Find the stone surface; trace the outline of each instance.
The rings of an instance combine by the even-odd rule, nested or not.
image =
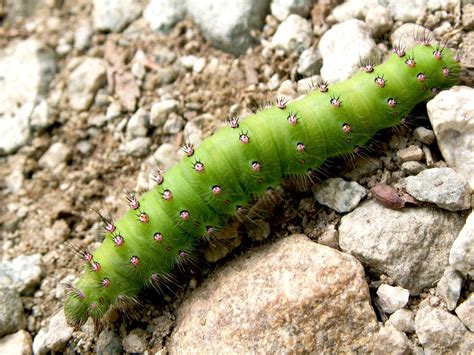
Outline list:
[[[33,342],[33,350],[35,354],[41,354],[49,352],[47,351],[59,352],[63,350],[66,344],[71,337],[74,329],[68,325],[63,310],[61,310],[51,317],[48,327],[40,329]]]
[[[183,19],[186,14],[186,1],[178,0],[151,0],[148,4],[144,12],[143,16],[148,23],[151,29],[157,31],[168,31],[179,21]]]
[[[341,23],[355,18],[358,19],[364,19],[366,16],[369,10],[379,5],[377,0],[363,0],[365,1],[357,0],[349,0],[336,7],[332,11],[332,15],[336,21]]]
[[[402,2],[397,0],[388,0],[388,7],[394,19],[394,20],[404,22],[415,22],[424,12],[426,8],[426,0],[411,0]]]
[[[148,132],[150,117],[149,119],[149,114],[144,108],[139,108],[129,120],[126,127],[126,141],[130,141],[138,137],[146,137]]]
[[[408,147],[397,151],[397,159],[400,164],[401,164],[408,161],[419,161],[421,160],[423,156],[423,152],[421,148],[417,146],[413,145],[412,145]]]
[[[150,147],[152,143],[151,138],[147,137],[139,137],[131,140],[127,142],[120,146],[120,149],[124,151],[127,154],[136,157],[142,157],[147,155],[149,151]]]
[[[472,332],[474,332],[474,293],[471,293],[466,300],[459,305],[456,309],[455,312],[459,318],[468,329]]]
[[[402,332],[407,333],[413,333],[415,330],[415,326],[414,315],[412,311],[408,309],[399,309],[392,314],[389,318],[388,323],[392,324],[395,328]]]
[[[435,135],[433,131],[424,127],[418,127],[414,130],[413,134],[416,139],[421,142],[425,144],[429,145],[433,143],[435,139]]]
[[[65,144],[61,142],[56,142],[50,146],[48,150],[42,155],[38,162],[40,167],[54,171],[60,167],[60,166],[65,164],[71,156],[72,151],[70,147]]]
[[[324,181],[319,185],[315,185],[312,189],[315,197],[318,202],[335,210],[340,213],[351,212],[367,194],[367,190],[356,182],[348,182],[341,178],[331,178]]]
[[[377,294],[380,306],[385,313],[393,313],[398,310],[399,310],[407,305],[409,298],[409,291],[403,288],[397,286],[395,287],[386,284],[382,284],[377,290]]]
[[[4,287],[0,287],[0,337],[5,335],[14,333],[26,326],[26,319],[23,308],[23,304],[16,290]]]
[[[2,338],[0,338],[0,354],[6,354],[4,355],[15,354],[28,355],[32,354],[32,339],[30,334],[24,330],[21,330],[15,333],[5,336]]]
[[[80,26],[75,30],[74,37],[74,48],[78,51],[83,51],[89,48],[91,44],[91,39],[93,34],[93,30],[92,26],[88,23],[87,23]]]
[[[440,309],[429,306],[426,306],[418,311],[415,318],[416,329],[416,333],[422,346],[424,347],[425,352],[433,353],[446,352],[467,352],[472,350],[474,345],[474,333],[470,333],[459,319],[453,315]]]
[[[322,57],[318,49],[308,48],[303,51],[300,56],[298,60],[297,67],[297,72],[305,77],[309,77],[315,74],[319,73],[322,65]]]
[[[393,21],[389,9],[385,6],[379,5],[373,7],[369,9],[365,17],[366,24],[371,28],[373,35],[377,37],[382,35],[391,30],[393,25]]]
[[[96,347],[97,354],[101,355],[112,354],[122,354],[122,347],[120,338],[113,331],[109,330],[103,330],[99,335],[97,342]]]
[[[311,45],[312,35],[312,30],[311,23],[307,20],[296,14],[292,14],[278,26],[277,30],[272,39],[271,44],[272,48],[282,48],[288,53],[301,53]]]
[[[447,305],[447,309],[451,311],[455,309],[461,292],[462,278],[457,271],[450,267],[448,267],[445,271],[442,277],[437,285],[437,292],[440,297],[444,300]]]
[[[407,161],[402,164],[400,168],[401,168],[402,172],[406,174],[407,175],[416,175],[427,168],[428,167],[424,164],[416,161]]]
[[[2,138],[0,141],[0,156],[10,154],[15,152],[30,141],[31,136],[30,117],[33,110],[33,104],[29,103],[25,103],[14,115],[5,114],[7,115],[2,116],[0,111],[0,135]]]
[[[50,107],[45,99],[43,99],[36,105],[32,112],[30,119],[30,125],[32,129],[39,132],[43,132],[45,129],[53,123],[53,121]]]
[[[470,3],[467,3],[463,6],[462,11],[462,21],[463,27],[467,30],[473,30],[474,28],[474,4]]]
[[[335,25],[322,36],[319,42],[319,49],[323,59],[323,65],[321,69],[321,75],[323,79],[332,83],[341,81],[347,79],[359,69],[360,63],[368,60],[377,53],[377,48],[375,43],[371,36],[370,29],[364,22],[354,19]]]
[[[123,29],[141,14],[142,10],[141,0],[94,0],[93,4],[92,19],[93,17],[94,28],[100,31],[115,32],[119,32]]]
[[[471,190],[468,184],[463,177],[450,168],[434,168],[424,170],[415,176],[410,176],[400,181],[400,184],[405,187],[406,191],[418,200],[433,203],[435,203],[438,207],[452,211],[463,210],[471,208]]]
[[[122,342],[123,350],[128,353],[143,353],[147,348],[147,344],[144,338],[144,332],[140,329],[135,329],[137,330],[133,330],[123,338]]]
[[[449,263],[452,267],[460,272],[465,275],[469,275],[470,277],[474,277],[474,214],[472,211],[467,219],[465,224],[452,246],[449,257]]]
[[[313,243],[303,235],[295,235],[253,251],[247,256],[237,259],[218,271],[180,307],[177,324],[170,342],[170,354],[178,354],[191,352],[206,353],[302,352],[369,352],[378,327],[375,315],[370,305],[370,299],[363,269],[356,259],[333,249]]]
[[[185,123],[184,119],[179,115],[173,112],[168,116],[168,118],[163,126],[163,133],[168,134],[176,134],[182,131],[183,127],[184,127]]]
[[[437,139],[438,145],[446,163],[450,166],[456,169],[458,173],[462,174],[469,183],[474,191],[474,119],[474,100],[471,99],[474,95],[474,88],[462,86],[456,86],[449,90],[444,91],[428,102],[427,109],[430,120]]]
[[[309,14],[312,6],[314,2],[313,0],[273,0],[271,4],[271,11],[272,15],[280,21],[284,21],[289,15],[294,14],[300,15],[302,17],[307,17]]]
[[[39,284],[44,274],[44,266],[42,262],[40,254],[35,254],[31,255],[21,255],[12,260],[0,263],[0,278],[6,277],[12,281],[7,285],[1,285],[4,287],[9,287],[13,288],[22,295],[30,295]]]
[[[430,287],[439,280],[448,264],[448,254],[453,242],[464,224],[463,218],[457,214],[428,208],[406,208],[400,211],[385,208],[374,201],[368,201],[363,203],[352,212],[342,218],[339,230],[339,244],[342,250],[355,256],[362,262],[375,271],[388,275],[400,286],[409,290],[411,294],[418,294],[423,288]]]
[[[162,167],[165,171],[169,169],[177,163],[180,159],[177,149],[174,145],[167,143],[163,143],[165,144],[160,145],[153,155],[153,164],[157,164]]]
[[[434,38],[433,32],[426,28],[416,24],[412,23],[405,23],[398,28],[392,33],[390,37],[390,41],[392,46],[403,46],[407,48],[413,48],[416,44],[416,36],[420,37],[424,35],[428,36],[430,38]]]
[[[167,99],[154,103],[151,108],[150,115],[150,124],[155,127],[162,128],[171,113],[176,113],[179,107],[179,102],[175,100],[171,99]]]
[[[411,345],[406,335],[389,324],[381,327],[375,341],[374,354],[380,355],[385,354],[412,354]]]
[[[219,48],[237,55],[243,54],[252,43],[253,39],[250,33],[252,28],[261,28],[268,10],[270,0],[264,0],[259,1],[249,0],[235,0],[231,2],[224,0],[203,0],[199,1],[188,1],[187,5],[188,11],[206,39],[213,45]]]
[[[68,89],[67,89],[69,100],[69,104],[71,108],[77,111],[82,111],[86,110],[90,107],[99,88],[103,86],[106,82],[106,67],[104,61],[101,59],[88,57],[81,62],[73,71],[68,78]]]

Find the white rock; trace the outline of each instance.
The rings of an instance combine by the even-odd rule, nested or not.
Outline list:
[[[445,271],[437,286],[437,292],[440,297],[444,300],[447,305],[447,309],[451,311],[455,309],[461,292],[462,281],[462,277],[458,273],[458,272],[450,267],[448,267]]]
[[[466,300],[459,305],[456,309],[455,312],[467,328],[472,332],[474,332],[474,293],[471,293]]]
[[[7,286],[12,287],[22,295],[27,295],[31,294],[41,281],[44,274],[44,266],[42,262],[40,254],[34,254],[30,255],[21,255],[9,261],[0,263],[0,277],[7,276],[12,282]]]
[[[429,38],[434,38],[433,32],[422,26],[412,23],[405,23],[394,31],[390,36],[390,40],[393,47],[398,46],[409,48],[414,47],[417,43],[415,38],[426,36]]]
[[[150,115],[150,125],[160,128],[164,125],[170,114],[177,111],[179,106],[179,102],[175,100],[171,99],[167,99],[154,103],[151,108]]]
[[[369,10],[379,5],[379,0],[349,0],[336,7],[332,11],[332,15],[336,20],[336,21],[341,23],[353,19],[364,19]]]
[[[148,4],[144,12],[143,17],[148,23],[151,29],[155,31],[168,31],[178,22],[183,19],[186,14],[186,1],[180,0],[151,0]]]
[[[467,219],[465,224],[458,236],[452,245],[449,257],[449,264],[455,269],[464,274],[474,277],[474,212],[472,212]]]
[[[148,154],[151,144],[151,139],[148,137],[138,137],[126,142],[122,145],[121,144],[120,149],[124,151],[127,154],[136,157],[142,157]]]
[[[67,162],[71,155],[71,148],[64,144],[65,143],[57,142],[52,144],[48,150],[42,155],[38,162],[39,166],[45,169],[48,169],[54,172],[58,167]]]
[[[310,22],[298,15],[292,14],[278,26],[277,30],[272,39],[271,44],[272,48],[282,48],[288,53],[301,53],[311,45],[312,37],[312,27]]]
[[[0,139],[0,156],[10,154],[15,152],[30,141],[31,136],[30,117],[33,110],[33,103],[25,103],[15,115],[6,114],[5,116],[0,115],[0,135],[3,139]]]
[[[206,63],[206,59],[202,57],[200,58],[198,58],[195,63],[194,63],[192,68],[194,73],[200,73],[204,70]]]
[[[402,172],[403,172],[407,175],[416,175],[427,168],[425,164],[415,161],[407,161],[402,164],[401,167]]]
[[[113,101],[107,108],[106,115],[106,119],[109,121],[114,119],[120,116],[122,111],[122,107],[120,103],[115,101]]]
[[[302,17],[306,17],[309,15],[311,8],[313,4],[313,0],[273,0],[271,4],[271,11],[272,15],[280,21],[284,21],[289,15],[294,14],[300,15]]]
[[[409,147],[401,149],[397,152],[397,159],[400,164],[409,161],[419,161],[421,160],[423,156],[423,152],[421,148],[417,146],[413,145],[409,146]]]
[[[386,208],[373,201],[368,201],[363,203],[352,212],[344,216],[339,227],[339,245],[342,250],[355,256],[362,262],[377,272],[383,273],[391,277],[395,283],[409,290],[411,294],[416,294],[427,287],[431,287],[440,278],[448,265],[448,254],[452,244],[464,224],[463,218],[455,213],[420,207],[416,208],[406,208],[400,211]]]
[[[36,131],[41,132],[53,123],[51,115],[51,110],[46,100],[41,100],[35,107],[31,115],[30,120],[30,125],[32,129]]]
[[[135,113],[130,119],[127,124],[126,131],[126,138],[128,142],[138,137],[146,137],[148,132],[149,125],[149,121],[150,121],[148,112],[144,108],[139,108]]]
[[[0,289],[0,338],[5,335],[13,333],[25,327],[26,323],[26,318],[24,313],[23,304],[21,299],[18,294],[16,290],[10,288],[6,288],[2,286]]]
[[[416,22],[417,19],[422,16],[426,8],[426,0],[407,0],[402,2],[397,0],[389,0],[388,6],[393,16],[396,21],[407,22]]]
[[[39,332],[34,339],[33,344],[33,350],[35,354],[45,353],[48,351],[59,352],[63,350],[66,344],[71,337],[74,330],[67,323],[63,308],[52,317],[47,328],[41,328]]]
[[[374,350],[375,354],[408,354],[412,353],[411,349],[411,345],[406,335],[398,330],[394,327],[389,324],[380,328],[379,332],[375,340]]]
[[[21,330],[15,333],[5,336],[2,338],[0,338],[0,354],[11,354],[32,355],[32,339],[30,334],[24,330]]]
[[[298,60],[297,67],[297,72],[305,77],[309,77],[319,72],[321,68],[322,64],[322,57],[318,49],[308,48],[303,51],[300,56]]]
[[[93,7],[92,16],[94,24],[94,28],[100,31],[104,31],[119,32],[140,15],[142,11],[142,6],[140,0],[94,0]]]
[[[5,182],[9,191],[12,193],[17,193],[23,186],[24,181],[24,177],[23,172],[19,169],[13,169],[12,172],[5,177]]]
[[[395,287],[386,284],[382,284],[377,290],[377,294],[379,299],[379,303],[381,307],[384,312],[389,314],[401,309],[407,305],[409,298],[409,291],[403,288],[397,286]]]
[[[433,131],[424,127],[418,127],[414,130],[413,134],[416,139],[421,142],[425,144],[429,145],[433,143],[435,139],[435,135]]]
[[[250,32],[252,28],[260,28],[264,23],[264,19],[267,14],[269,0],[235,0],[231,1],[221,0],[202,0],[198,1],[187,1],[187,7],[188,11],[200,29],[203,35],[212,45],[237,55],[244,53],[253,41]]]
[[[168,143],[164,143],[156,150],[153,156],[155,163],[162,167],[165,171],[173,166],[178,162],[179,162],[180,156],[178,155],[178,151],[175,146]]]
[[[312,189],[315,197],[318,202],[335,210],[340,213],[351,212],[367,194],[367,192],[365,188],[356,182],[350,182],[346,181],[341,178],[329,178],[319,185],[315,185]]]
[[[452,211],[463,210],[471,208],[471,190],[468,184],[463,177],[450,168],[434,168],[424,170],[415,176],[410,176],[400,181],[400,184],[405,187],[407,192],[418,200],[428,202],[435,203],[438,207]]]
[[[89,48],[91,44],[91,39],[93,34],[93,30],[91,25],[87,23],[82,25],[77,28],[74,34],[74,48],[78,51],[83,51]]]
[[[103,86],[106,82],[106,67],[104,61],[98,58],[86,58],[73,70],[68,79],[68,91],[69,103],[72,108],[77,111],[82,111],[86,110],[90,107],[99,88]]]
[[[471,187],[474,191],[474,119],[474,88],[457,86],[447,91],[443,91],[427,104],[427,111],[437,139],[440,150],[446,162],[449,166],[453,167],[468,180]]]
[[[369,9],[364,20],[371,29],[374,36],[380,36],[388,32],[392,28],[393,22],[389,9],[385,6],[380,5]]]
[[[330,82],[338,82],[347,79],[353,74],[358,71],[361,62],[367,61],[377,54],[378,50],[374,41],[371,36],[370,28],[364,22],[357,20],[350,20],[334,26],[321,37],[319,44],[319,49],[323,59],[323,65],[321,69],[321,76],[326,80]]]
[[[389,317],[388,323],[392,324],[395,328],[402,332],[407,333],[413,333],[415,330],[415,326],[414,315],[412,311],[404,308],[396,311]]]
[[[163,127],[163,133],[168,134],[176,134],[180,132],[183,128],[185,123],[184,119],[179,115],[173,112],[169,115],[169,116],[165,123]]]

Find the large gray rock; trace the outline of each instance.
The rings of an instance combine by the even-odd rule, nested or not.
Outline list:
[[[318,202],[335,210],[340,213],[351,212],[367,194],[367,192],[365,188],[356,182],[348,182],[341,178],[330,178],[317,185],[313,186],[312,190],[316,199]]]
[[[24,313],[23,306],[22,302],[16,290],[8,288],[2,287],[0,290],[0,337],[9,334],[14,333],[20,329],[24,328],[26,325],[26,318]]]
[[[472,211],[467,219],[465,225],[454,242],[451,249],[449,257],[449,263],[452,267],[460,272],[465,275],[470,275],[468,276],[474,277],[474,214]]]
[[[474,293],[471,293],[468,298],[457,307],[455,311],[457,315],[467,328],[472,332],[474,332]]]
[[[311,45],[312,37],[312,27],[309,21],[296,14],[292,14],[278,26],[277,30],[272,39],[271,44],[272,48],[281,48],[288,53],[301,53]]]
[[[137,0],[94,0],[94,5],[92,15],[95,29],[102,31],[119,32],[140,15],[142,11],[141,1]]]
[[[5,279],[11,280],[5,285],[0,282],[0,287],[9,287],[14,289],[20,293],[20,294],[27,295],[31,294],[39,284],[44,274],[44,266],[42,262],[40,254],[33,254],[31,255],[21,255],[12,260],[0,263],[0,280]]]
[[[221,49],[237,55],[244,53],[253,41],[250,31],[253,28],[259,28],[263,25],[265,16],[267,14],[270,1],[266,0],[255,1],[253,0],[236,0],[232,1],[220,0],[212,0],[188,1],[187,6],[189,12],[205,37],[211,44]]]
[[[474,88],[462,86],[456,86],[449,90],[441,92],[432,100],[428,102],[427,107],[428,114],[435,133],[440,150],[447,164],[455,169],[458,173],[462,174],[469,183],[474,191],[474,119]]]
[[[30,118],[33,111],[33,103],[24,103],[16,113],[12,115],[8,113],[2,116],[0,111],[0,135],[3,139],[0,139],[0,156],[15,153],[20,148],[28,143],[31,138],[31,131]]]
[[[440,211],[429,208],[406,208],[402,210],[394,210],[386,208],[373,201],[367,201],[350,213],[342,218],[339,230],[339,243],[342,250],[355,256],[370,268],[378,272],[387,274],[399,285],[409,290],[411,294],[418,294],[423,288],[430,287],[440,278],[448,264],[448,257],[451,246],[462,227],[464,223],[464,219],[456,213]]]
[[[171,354],[194,353],[277,353],[344,352],[370,352],[378,327],[375,315],[370,305],[370,297],[362,266],[355,258],[325,246],[318,245],[302,235],[296,235],[252,251],[249,255],[236,260],[217,272],[180,307],[177,324],[169,345]]]
[[[32,355],[32,339],[30,334],[24,330],[21,330],[15,333],[5,336],[2,338],[0,338],[0,354],[11,354]]]
[[[148,4],[144,12],[143,16],[148,23],[151,29],[158,31],[168,31],[179,21],[183,19],[186,13],[186,1],[180,0],[151,0]]]
[[[323,65],[321,69],[321,76],[326,80],[330,82],[338,82],[347,79],[359,69],[361,62],[367,61],[377,54],[378,50],[374,41],[371,35],[370,29],[364,22],[353,19],[334,26],[321,37],[319,44],[319,49],[323,59]]]
[[[71,337],[74,330],[67,324],[65,315],[62,309],[54,315],[50,320],[48,327],[39,329],[40,330],[33,340],[33,350],[35,354],[43,354],[49,352],[47,351],[59,352],[63,350],[66,344]]]

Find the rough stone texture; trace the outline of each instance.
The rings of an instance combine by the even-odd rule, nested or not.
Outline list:
[[[395,21],[410,22],[415,22],[423,13],[426,7],[426,0],[411,0],[409,1],[389,0],[387,5]]]
[[[33,103],[26,103],[13,115],[6,114],[5,116],[2,116],[0,111],[0,135],[2,138],[0,141],[0,156],[10,154],[15,152],[30,141],[31,136],[30,117],[33,110]]]
[[[170,353],[177,354],[193,352],[202,353],[229,353],[320,352],[369,352],[372,347],[373,337],[379,328],[374,313],[370,305],[370,298],[362,267],[356,259],[330,248],[313,243],[303,235],[294,235],[269,246],[265,246],[227,265],[216,273],[181,306],[178,317],[178,322],[170,341]]]
[[[469,183],[474,191],[474,120],[471,118],[474,117],[474,88],[462,86],[456,86],[449,90],[442,92],[433,99],[428,102],[427,107],[428,115],[437,139],[438,145],[446,163],[450,166],[456,169],[458,173],[462,174]]]
[[[24,330],[21,330],[15,333],[5,336],[2,338],[0,338],[0,354],[6,354],[4,355],[15,354],[28,355],[32,354],[32,339],[30,334]]]
[[[140,329],[135,329],[125,336],[122,341],[122,345],[125,352],[130,353],[143,353],[147,348],[147,344],[144,338],[144,331]]]
[[[148,112],[140,107],[130,119],[127,124],[126,131],[126,137],[127,141],[133,140],[134,138],[141,137],[146,137],[148,132],[149,125],[149,121],[150,121]]]
[[[407,161],[402,164],[400,168],[401,168],[402,172],[406,174],[407,175],[416,175],[427,168],[425,164],[415,161]]]
[[[365,18],[366,23],[371,29],[374,36],[380,36],[391,30],[393,22],[389,9],[385,6],[379,5],[380,6],[375,6],[369,9]]]
[[[289,15],[294,14],[300,15],[302,17],[306,17],[308,16],[314,1],[315,0],[273,0],[271,4],[271,11],[272,15],[280,21],[284,21]]]
[[[151,138],[147,137],[138,137],[126,142],[126,143],[120,146],[120,149],[124,151],[127,154],[136,157],[142,157],[147,155],[149,151],[150,147],[152,143]]]
[[[105,330],[100,333],[97,341],[96,350],[97,354],[118,354],[122,353],[122,347],[120,338],[113,331],[109,330]]]
[[[420,342],[426,351],[431,354],[443,352],[467,352],[472,351],[474,344],[474,333],[469,332],[464,326],[462,322],[455,316],[443,310],[427,306],[418,311],[415,318],[416,332]]]
[[[471,208],[471,190],[468,184],[463,177],[450,168],[434,168],[424,170],[415,176],[410,176],[400,181],[400,184],[405,187],[407,192],[418,200],[433,203],[435,203],[438,207],[452,211],[463,210]]]
[[[282,48],[288,53],[301,53],[311,45],[312,35],[312,30],[311,23],[307,20],[296,14],[292,14],[278,26],[277,30],[272,39],[271,44],[272,48]]]
[[[24,313],[23,306],[22,302],[16,290],[8,288],[2,287],[0,290],[0,337],[9,334],[14,333],[20,329],[24,328],[26,325],[26,318]]]
[[[468,298],[457,307],[455,311],[459,318],[468,329],[472,332],[474,332],[474,293],[471,293]]]
[[[69,104],[72,109],[79,111],[87,110],[89,108],[93,101],[98,89],[106,83],[106,67],[104,61],[98,58],[85,58],[74,70],[70,75],[68,79],[68,90]]]
[[[321,76],[326,80],[332,83],[347,79],[353,74],[358,71],[361,62],[368,60],[377,53],[377,47],[371,35],[370,29],[364,22],[354,19],[334,26],[321,37],[319,44],[319,49],[323,58],[323,65],[321,69]]]
[[[57,143],[52,144],[48,150],[42,155],[38,162],[40,167],[54,171],[60,167],[60,165],[64,165],[70,157],[72,152],[70,147],[65,144],[60,142],[55,142]]]
[[[455,309],[461,292],[462,278],[457,271],[450,267],[448,267],[445,271],[441,279],[438,283],[437,288],[437,292],[440,297],[446,302],[448,310],[452,311]]]
[[[339,243],[342,250],[355,256],[361,261],[375,271],[388,275],[399,285],[409,290],[411,294],[416,294],[426,287],[430,287],[441,278],[444,270],[448,265],[448,256],[450,247],[464,224],[464,220],[458,214],[425,208],[406,208],[400,211],[385,208],[374,201],[368,201],[363,203],[352,212],[342,218],[339,230]]]
[[[367,194],[367,192],[365,188],[356,182],[350,182],[346,181],[341,178],[329,178],[319,185],[315,185],[312,189],[315,197],[318,202],[331,208],[340,213],[351,212]]]
[[[462,21],[463,27],[467,30],[473,30],[474,28],[474,4],[470,3],[467,3],[463,6],[462,11]]]
[[[0,285],[3,287],[10,287],[15,289],[21,294],[28,295],[32,293],[43,277],[44,271],[44,266],[42,262],[40,254],[34,254],[32,255],[21,255],[12,260],[6,262],[0,263],[0,279],[6,277],[12,281],[5,285]]]
[[[308,48],[302,52],[298,60],[297,67],[297,72],[305,77],[309,77],[319,72],[321,68],[322,64],[322,57],[318,49]]]
[[[94,0],[94,3],[92,15],[95,29],[102,31],[119,32],[125,28],[126,26],[140,15],[142,11],[141,1],[137,0]]]
[[[225,0],[202,0],[200,1],[188,1],[187,6],[189,12],[207,40],[213,45],[219,48],[237,55],[244,53],[247,48],[252,44],[253,39],[249,31],[253,28],[259,28],[263,25],[265,16],[267,14],[270,1],[266,0],[257,1],[251,0],[235,0],[230,2]]]
[[[406,335],[389,324],[380,329],[375,341],[374,354],[380,355],[385,354],[405,354],[407,355],[412,353],[411,349],[411,345]]]
[[[150,115],[150,124],[155,127],[162,128],[168,118],[170,114],[177,111],[179,106],[179,102],[175,100],[171,99],[167,99],[154,103],[151,108]]]
[[[378,4],[378,0],[366,0],[362,1],[358,0],[349,0],[336,7],[332,11],[332,16],[336,21],[341,23],[354,18],[359,19],[364,19],[366,16],[369,10],[377,6]]]
[[[405,23],[393,32],[390,37],[390,41],[392,46],[403,46],[407,48],[411,48],[417,44],[415,38],[417,36],[421,36],[425,35],[431,38],[434,38],[433,32],[422,26],[412,23]]]
[[[392,314],[389,318],[388,323],[392,324],[395,328],[402,332],[407,333],[414,333],[415,329],[414,315],[412,311],[407,309],[399,309]]]
[[[52,317],[47,328],[41,328],[40,330],[34,339],[33,344],[33,350],[35,354],[41,354],[49,352],[47,351],[59,352],[63,350],[66,344],[71,337],[74,329],[68,326],[63,310],[62,309]]]
[[[435,139],[435,136],[433,131],[424,127],[418,127],[414,130],[413,134],[416,139],[425,144],[429,145],[433,143]]]
[[[158,31],[168,31],[179,21],[183,19],[186,13],[186,1],[180,0],[151,0],[148,4],[144,12],[143,16],[148,23],[151,29]]]
[[[397,159],[400,164],[401,164],[408,161],[419,161],[421,160],[423,156],[423,152],[421,148],[413,145],[406,148],[402,149],[400,149],[397,153]]]
[[[474,277],[474,214],[472,211],[467,219],[465,225],[454,242],[451,249],[449,257],[449,264],[455,269],[464,274]]]
[[[408,302],[409,298],[409,291],[403,288],[399,287],[394,287],[386,284],[382,284],[377,290],[377,294],[380,306],[385,313],[393,313],[398,310],[406,306]]]

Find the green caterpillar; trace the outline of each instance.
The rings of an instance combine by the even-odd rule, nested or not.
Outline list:
[[[351,154],[366,143],[380,129],[397,126],[416,104],[428,100],[440,90],[451,87],[458,80],[460,65],[450,49],[435,47],[426,41],[407,51],[397,46],[388,61],[378,66],[366,65],[353,78],[330,86],[322,81],[303,98],[289,103],[279,98],[276,105],[240,121],[236,118],[231,119],[228,125],[206,140],[196,149],[189,145],[183,147],[187,157],[163,175],[159,170],[154,177],[157,186],[138,199],[132,194],[128,195],[129,211],[115,223],[103,217],[106,238],[103,243],[93,254],[86,250],[80,254],[86,265],[84,274],[74,285],[70,285],[64,308],[68,321],[75,326],[82,325],[90,316],[98,322],[111,306],[117,306],[133,301],[144,286],[158,286],[170,279],[174,268],[185,262],[201,238],[209,239],[233,216],[244,214],[247,206],[257,197],[265,195],[282,182],[285,177],[306,174],[309,169],[317,168],[329,158]]]

